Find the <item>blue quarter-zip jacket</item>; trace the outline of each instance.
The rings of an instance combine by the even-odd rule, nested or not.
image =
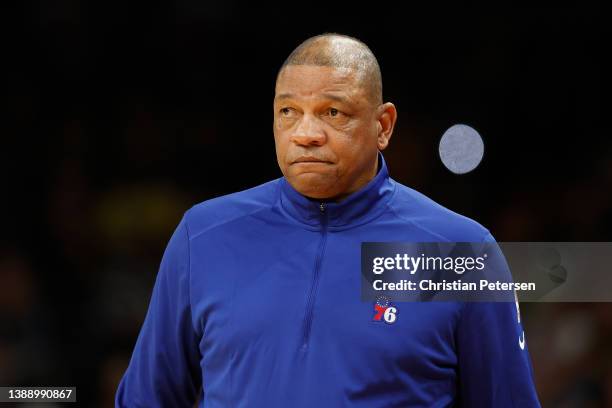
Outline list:
[[[199,398],[199,407],[313,408],[338,407],[539,407],[528,349],[518,346],[525,337],[519,321],[517,308],[513,302],[397,302],[397,315],[393,325],[374,320],[374,303],[361,301],[360,251],[362,242],[475,242],[494,241],[488,231],[476,222],[455,213],[390,178],[384,158],[380,153],[378,173],[368,184],[340,202],[319,202],[300,195],[283,177],[240,192],[204,201],[187,211],[170,240],[161,262],[148,310],[131,359],[116,393],[116,407],[193,407]]]

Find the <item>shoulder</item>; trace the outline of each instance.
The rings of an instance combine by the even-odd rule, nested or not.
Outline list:
[[[489,231],[476,221],[455,212],[443,206],[421,193],[394,180],[393,181],[396,185],[396,192],[391,207],[396,216],[412,224],[421,230],[432,239],[437,239],[443,242],[478,242],[491,239]]]
[[[189,232],[190,237],[244,217],[269,209],[273,206],[277,199],[280,178],[278,178],[245,190],[209,199],[199,203],[190,208],[185,214],[183,220]]]

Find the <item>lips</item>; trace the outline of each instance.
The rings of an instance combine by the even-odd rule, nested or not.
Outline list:
[[[292,164],[301,163],[325,163],[330,164],[331,162],[329,161],[314,157],[310,156],[302,156],[292,162]]]

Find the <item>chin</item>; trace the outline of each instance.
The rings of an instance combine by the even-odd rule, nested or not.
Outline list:
[[[295,175],[288,179],[293,188],[303,195],[313,198],[324,198],[334,196],[334,191],[332,191],[337,185],[335,180],[330,180],[329,176],[318,173],[313,173],[310,172],[306,173],[302,173]]]

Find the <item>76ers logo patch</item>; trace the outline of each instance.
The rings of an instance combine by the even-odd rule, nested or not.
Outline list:
[[[390,299],[385,296],[379,296],[376,301],[374,305],[374,312],[373,321],[383,321],[388,324],[392,324],[396,321],[397,317],[397,308],[391,305]]]

